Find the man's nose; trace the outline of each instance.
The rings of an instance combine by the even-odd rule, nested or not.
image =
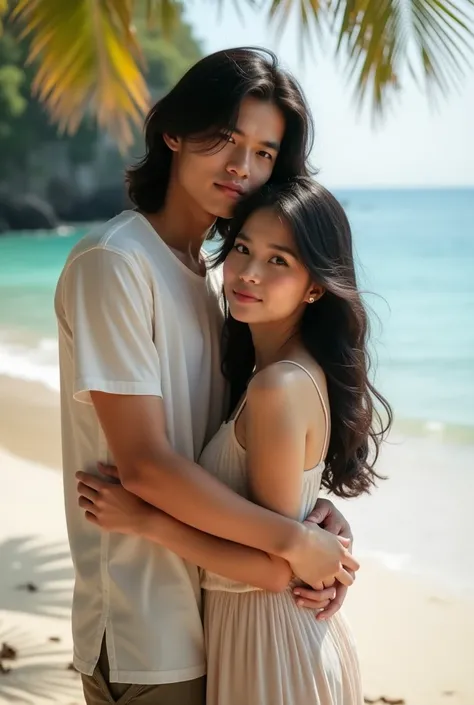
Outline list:
[[[243,148],[236,148],[233,152],[231,157],[227,165],[227,172],[233,175],[240,179],[245,179],[249,177],[250,167],[250,150]]]

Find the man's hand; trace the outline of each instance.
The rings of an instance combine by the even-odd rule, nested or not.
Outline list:
[[[337,580],[321,582],[318,590],[314,590],[303,587],[296,587],[293,592],[298,606],[311,609],[318,610],[317,619],[322,621],[331,617],[341,608],[347,594],[348,587]],[[350,525],[343,515],[329,499],[318,499],[315,507],[307,519],[307,523],[316,523],[327,531],[338,536],[342,536],[350,540],[349,550],[352,549],[353,536]],[[331,597],[327,598],[329,588],[332,588]]]
[[[85,512],[86,519],[103,530],[118,533],[139,535],[146,519],[153,510],[150,506],[135,495],[125,490],[121,484],[107,482],[93,475],[78,471],[75,476],[78,480],[77,490],[79,495],[78,504]],[[118,471],[112,467],[100,466],[100,472],[119,481]]]
[[[352,549],[353,536],[350,525],[343,515],[330,500],[324,499],[318,499],[313,510],[306,520],[308,522],[315,523],[336,536],[342,536],[350,540]]]

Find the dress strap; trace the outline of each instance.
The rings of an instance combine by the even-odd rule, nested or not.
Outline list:
[[[247,400],[247,393],[245,393],[243,397],[231,419],[232,422],[236,424],[237,420],[242,412]]]
[[[305,367],[296,361],[290,360],[280,360],[273,364],[287,363],[298,367],[307,374],[313,383],[314,387],[315,387],[321,402],[325,419],[325,433],[323,447],[323,454],[320,463],[325,459],[328,449],[330,421],[328,410],[323,396],[319,386],[316,381],[312,373]],[[239,409],[240,414],[241,409]]]

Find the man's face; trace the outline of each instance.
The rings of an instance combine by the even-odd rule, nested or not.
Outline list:
[[[231,218],[236,202],[244,195],[256,190],[270,178],[285,131],[285,120],[283,114],[274,104],[247,96],[242,102],[235,131],[229,136],[223,136],[222,147],[206,153],[203,149],[203,145],[180,138],[173,139],[166,138],[168,146],[175,152],[174,175],[180,187],[196,204],[201,210],[213,217]]]

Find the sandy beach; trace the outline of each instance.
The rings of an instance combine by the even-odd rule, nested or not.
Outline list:
[[[72,566],[69,558],[63,509],[57,394],[40,385],[4,377],[0,381],[0,462],[2,485],[0,500],[0,642],[15,649],[17,658],[0,658],[0,703],[25,703],[36,705],[53,701],[70,705],[83,703],[78,674],[68,670],[72,647],[69,618],[72,582]],[[362,568],[346,602],[346,612],[353,626],[359,646],[367,702],[404,703],[408,705],[474,705],[474,683],[471,673],[474,660],[474,600],[464,591],[453,591],[434,579],[415,578],[400,570],[391,570],[378,561],[368,557],[362,560]],[[389,475],[393,469],[390,464],[401,457],[412,463],[417,445],[409,444],[382,457],[381,469]],[[377,522],[375,494],[370,500],[375,517],[361,504],[367,522]],[[408,511],[399,517],[405,524],[412,519],[414,531],[417,523]],[[472,447],[463,450],[472,460]],[[8,648],[4,647],[1,654],[8,657]],[[355,510],[356,524],[361,521]]]
[[[0,398],[2,402],[0,406],[0,447],[6,449],[12,454],[35,462],[48,467],[60,469],[61,465],[59,397],[57,393],[38,382],[29,382],[0,375]]]

